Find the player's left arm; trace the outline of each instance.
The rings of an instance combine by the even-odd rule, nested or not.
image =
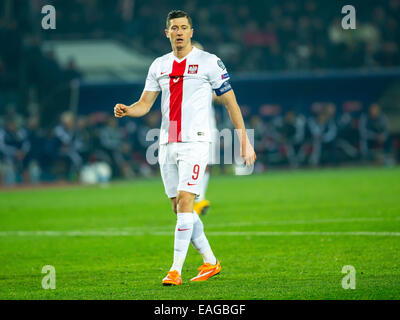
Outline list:
[[[241,147],[241,155],[244,161],[247,166],[251,166],[255,162],[256,158],[256,154],[252,145],[251,144],[246,131],[244,122],[241,111],[236,99],[233,89],[232,89],[219,96],[216,96],[216,99],[220,105],[221,104],[225,106],[229,114],[231,120],[235,128],[238,135]]]
[[[212,103],[214,104],[223,105],[222,101],[223,100],[214,93],[216,92],[213,92]]]

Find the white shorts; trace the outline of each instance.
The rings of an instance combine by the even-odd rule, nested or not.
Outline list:
[[[174,199],[177,195],[178,191],[185,191],[195,194],[196,196],[200,195],[201,188],[201,184],[209,158],[209,142],[182,142],[176,143],[161,144],[159,148],[159,162],[161,174],[167,196]]]

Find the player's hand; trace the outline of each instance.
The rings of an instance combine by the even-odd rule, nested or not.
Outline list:
[[[248,139],[246,139],[246,141],[243,146],[242,144],[241,153],[241,157],[243,158],[244,162],[248,168],[249,167],[252,166],[256,160],[256,154],[253,147]]]
[[[121,118],[125,116],[127,116],[128,110],[129,110],[128,106],[127,106],[123,104],[116,104],[116,106],[114,108],[114,114],[116,118]]]

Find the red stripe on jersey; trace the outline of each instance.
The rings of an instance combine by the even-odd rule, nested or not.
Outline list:
[[[169,86],[170,90],[170,98],[169,121],[170,119],[169,127],[168,142],[181,142],[181,127],[182,111],[183,89],[183,77],[186,67],[186,59],[180,63],[174,60],[173,65],[172,71],[170,75],[170,82]]]

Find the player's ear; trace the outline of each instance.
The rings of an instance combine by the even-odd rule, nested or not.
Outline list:
[[[168,29],[165,29],[165,34],[168,39],[169,37],[169,33]]]
[[[194,37],[193,36],[194,30],[195,29],[191,28],[191,31],[190,38]]]

